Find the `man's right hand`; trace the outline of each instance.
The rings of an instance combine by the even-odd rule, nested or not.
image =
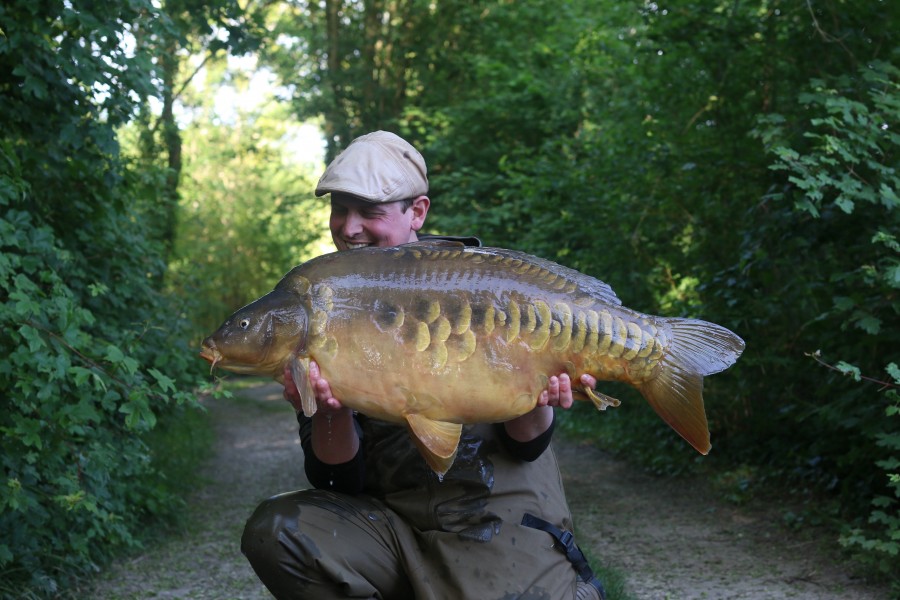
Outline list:
[[[315,361],[310,361],[309,372],[310,382],[315,393],[317,410],[312,419],[312,449],[318,459],[329,464],[338,464],[347,462],[355,457],[359,448],[359,440],[351,409],[342,405],[340,401],[333,397],[329,384],[321,375],[319,367]],[[286,367],[284,375],[285,385],[284,396],[299,413],[302,406],[300,395],[294,382],[290,368]]]
[[[344,408],[340,401],[333,397],[329,384],[321,375],[318,364],[314,361],[310,361],[309,370],[309,377],[311,386],[314,392],[317,406],[317,414],[321,413],[325,415],[338,413]],[[286,364],[284,372],[284,383],[285,387],[283,395],[286,400],[291,403],[297,412],[302,411],[302,402],[300,394],[295,384],[290,366]]]

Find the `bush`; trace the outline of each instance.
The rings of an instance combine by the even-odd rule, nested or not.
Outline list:
[[[130,215],[108,211],[93,223],[97,256],[83,255],[64,248],[52,228],[41,224],[24,208],[30,193],[8,144],[1,146],[0,156],[10,168],[0,179],[0,287],[4,301],[0,309],[0,389],[5,390],[0,413],[0,455],[4,473],[0,489],[0,594],[25,589],[36,595],[52,595],[63,589],[71,578],[92,568],[118,547],[137,545],[136,531],[148,517],[162,515],[178,504],[150,459],[146,438],[160,416],[176,406],[195,402],[189,390],[196,381],[188,368],[195,358],[179,340],[186,339],[175,308],[153,290],[145,259],[155,248],[144,240],[142,229]],[[137,248],[135,253],[115,253],[117,247]]]

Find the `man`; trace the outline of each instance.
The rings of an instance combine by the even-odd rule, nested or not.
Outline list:
[[[555,407],[567,409],[573,404],[571,382],[567,373],[551,379],[531,412],[501,424],[481,424],[464,427],[453,467],[441,478],[428,468],[404,427],[371,419],[341,405],[313,361],[309,373],[319,408],[313,417],[304,417],[290,371],[285,371],[285,397],[297,408],[307,476],[315,489],[282,494],[262,503],[247,522],[241,547],[260,579],[276,597],[323,600],[333,598],[434,599],[449,600],[601,598],[602,588],[571,539],[571,519],[551,443]],[[328,166],[316,189],[316,196],[331,194],[330,230],[339,252],[367,246],[386,247],[418,241],[430,206],[426,166],[421,154],[401,137],[381,130],[356,139]],[[597,381],[584,374],[581,383],[593,387]]]

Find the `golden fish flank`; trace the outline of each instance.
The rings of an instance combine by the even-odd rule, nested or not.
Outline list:
[[[729,368],[743,351],[743,341],[727,329],[704,321],[649,316],[623,307],[608,284],[528,254],[495,248],[449,248],[422,243],[392,248],[369,248],[326,255],[294,268],[270,293],[236,312],[204,343],[201,355],[217,367],[280,378],[287,364],[301,393],[305,413],[310,414],[317,408],[305,369],[315,359],[335,394],[345,405],[384,420],[406,423],[429,465],[437,472],[447,471],[453,459],[460,423],[505,421],[530,411],[549,376],[567,372],[574,377],[587,372],[601,381],[623,381],[637,388],[665,421],[702,453],[709,451],[709,437],[702,396],[702,377]],[[617,405],[619,401],[574,383],[576,398],[591,400],[599,409]]]
[[[556,302],[552,311],[546,302],[540,301],[522,306],[515,298],[509,297],[501,309],[476,299],[461,299],[453,296],[442,301],[419,299],[412,302],[408,311],[399,305],[376,300],[372,320],[379,331],[391,334],[398,343],[412,342],[418,352],[429,352],[432,356],[426,364],[434,370],[469,358],[476,350],[478,337],[472,328],[478,328],[484,336],[489,336],[498,326],[506,343],[525,342],[533,351],[541,351],[549,340],[553,340],[552,351],[563,352],[571,348],[575,353],[584,350],[586,340],[596,341],[599,337],[597,312],[579,309],[574,315],[571,307],[563,302]],[[612,353],[624,354],[624,358],[633,358],[644,349],[646,358],[652,346],[652,339],[635,323],[626,323],[619,317],[615,322],[620,331],[614,333],[611,329],[603,333],[603,340],[617,339],[618,344]],[[322,334],[321,323],[318,313],[314,313],[313,330]],[[613,319],[607,311],[603,320],[613,324]],[[413,321],[406,321],[406,314],[414,315]],[[598,350],[589,343],[589,350]]]

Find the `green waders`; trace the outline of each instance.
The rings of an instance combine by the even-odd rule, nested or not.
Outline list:
[[[363,429],[366,448],[367,493],[353,496],[324,490],[305,490],[279,495],[262,502],[247,522],[241,548],[265,586],[279,599],[378,598],[388,600],[568,600],[576,597],[576,571],[552,534],[522,523],[526,513],[566,533],[573,527],[552,445],[532,463],[511,458],[502,448],[491,425],[465,426],[455,464],[442,480],[427,468],[402,427],[365,419]]]

